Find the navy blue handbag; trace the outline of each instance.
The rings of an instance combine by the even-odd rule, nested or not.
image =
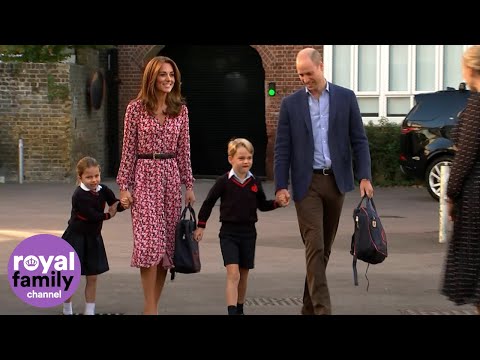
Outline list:
[[[171,280],[174,280],[176,273],[190,274],[200,272],[201,266],[199,251],[199,244],[193,237],[193,232],[196,228],[196,223],[197,223],[194,209],[193,209],[190,204],[184,208],[176,227],[175,240],[175,249],[173,258],[174,268],[170,269],[171,276]],[[191,215],[187,218],[187,209]]]

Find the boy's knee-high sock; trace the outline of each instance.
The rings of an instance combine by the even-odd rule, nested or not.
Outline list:
[[[244,315],[244,304],[237,303],[237,315]]]
[[[228,311],[228,315],[237,315],[237,307],[234,305],[230,305],[227,307]]]

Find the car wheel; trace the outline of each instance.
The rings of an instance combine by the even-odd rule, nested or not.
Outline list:
[[[440,197],[440,185],[441,165],[451,165],[453,157],[449,156],[441,156],[436,158],[431,162],[427,168],[425,178],[427,189],[429,193],[434,199],[438,201]]]

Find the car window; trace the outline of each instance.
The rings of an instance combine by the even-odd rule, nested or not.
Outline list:
[[[447,125],[453,125],[457,120],[458,114],[465,108],[469,93],[468,91],[443,91],[435,93],[419,94],[415,96],[416,104],[409,113],[405,119],[411,123],[424,122],[429,122]],[[434,126],[433,124],[429,124],[430,126]]]

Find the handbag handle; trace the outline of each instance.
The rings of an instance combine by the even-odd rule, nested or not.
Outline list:
[[[189,203],[183,210],[181,215],[181,219],[185,219],[186,217],[186,213],[188,209],[190,213],[190,220],[193,220],[196,225],[197,222],[195,212],[193,208]]]
[[[375,211],[376,214],[377,212],[376,207],[373,198],[370,198],[366,195],[364,195],[361,200],[357,207],[358,210],[361,206],[364,200],[366,199],[366,203],[368,207],[369,202],[370,202],[372,206]]]

